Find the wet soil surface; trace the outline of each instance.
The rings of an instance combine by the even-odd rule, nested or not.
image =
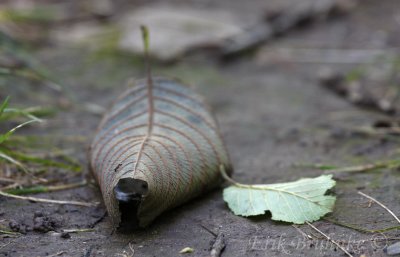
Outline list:
[[[211,104],[218,120],[235,168],[234,179],[244,183],[270,183],[290,181],[303,177],[317,176],[324,171],[311,168],[300,168],[294,164],[325,163],[340,166],[357,165],[390,158],[398,154],[398,142],[392,138],[367,136],[354,133],[353,128],[371,124],[382,115],[357,108],[319,85],[317,75],[320,68],[328,66],[340,70],[351,69],[355,64],[277,61],[266,58],[265,53],[280,48],[352,48],[373,49],[379,47],[397,47],[400,43],[399,4],[397,0],[379,1],[364,1],[347,16],[295,31],[264,46],[253,56],[249,56],[227,63],[210,62],[199,58],[188,58],[170,66],[156,65],[154,73],[181,78],[194,86]],[[222,190],[218,189],[164,214],[150,228],[128,235],[116,234],[102,204],[98,207],[85,207],[36,203],[0,197],[0,221],[22,235],[17,237],[3,237],[0,242],[0,256],[182,256],[179,251],[188,246],[195,250],[186,256],[208,256],[215,239],[214,233],[223,232],[227,244],[222,256],[345,256],[342,252],[305,225],[299,226],[302,231],[315,236],[313,240],[306,238],[294,227],[289,224],[271,221],[269,214],[256,218],[245,218],[232,215],[222,198]],[[127,77],[141,77],[143,64],[125,57],[93,56],[80,48],[48,47],[37,52],[36,56],[63,80],[71,103],[43,126],[21,130],[21,133],[39,134],[56,138],[71,136],[83,137],[83,141],[62,143],[55,139],[54,143],[59,147],[72,149],[72,155],[86,165],[86,151],[101,116],[89,110],[90,103],[106,108],[116,96],[123,91]],[[357,194],[359,190],[373,196],[388,206],[395,213],[399,213],[400,178],[398,171],[381,169],[373,172],[335,175],[338,182],[334,192],[338,198],[334,211],[328,218],[367,229],[380,229],[397,225],[395,220],[382,208]],[[386,244],[394,243],[400,234],[395,230],[384,234],[362,233],[336,225],[326,220],[321,220],[314,225],[341,243],[355,256],[386,256],[383,250]],[[10,94],[20,105],[57,105],[65,98],[47,88],[29,84],[18,86],[10,81],[0,95]],[[92,202],[103,200],[95,183],[85,187],[34,196],[46,198]],[[69,233],[62,231],[76,228],[93,228],[88,232]],[[69,177],[63,173],[61,177]]]

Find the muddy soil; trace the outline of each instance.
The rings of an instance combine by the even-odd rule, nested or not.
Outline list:
[[[291,181],[303,177],[317,176],[324,171],[311,168],[300,168],[294,164],[325,163],[339,166],[356,165],[384,159],[395,158],[398,153],[398,142],[392,138],[367,136],[354,133],[351,129],[372,123],[382,115],[362,110],[324,89],[318,83],[318,70],[327,66],[340,70],[350,69],[357,64],[279,61],[265,57],[265,53],[280,48],[336,48],[369,49],[398,47],[400,43],[400,6],[397,0],[365,1],[347,16],[316,24],[290,33],[264,46],[254,55],[243,57],[228,63],[221,63],[194,57],[169,65],[155,65],[155,73],[179,78],[193,85],[211,104],[218,120],[235,168],[234,179],[244,183],[269,183]],[[268,215],[252,219],[235,216],[228,209],[222,198],[222,190],[218,189],[166,213],[147,229],[128,235],[116,234],[102,204],[98,207],[84,207],[36,203],[0,197],[0,220],[23,234],[15,238],[2,238],[0,244],[0,256],[136,256],[182,256],[179,251],[188,246],[195,250],[186,256],[207,256],[218,232],[224,233],[227,247],[221,256],[344,256],[343,252],[333,246],[305,225],[299,226],[301,230],[318,238],[311,240],[303,237],[299,230],[288,224],[271,221]],[[94,56],[83,49],[50,46],[38,51],[34,54],[66,84],[70,103],[44,125],[24,130],[20,133],[39,134],[52,137],[58,147],[72,149],[71,155],[87,165],[86,152],[92,136],[101,116],[91,111],[90,104],[96,104],[106,108],[116,96],[124,90],[126,78],[143,76],[142,62],[127,57],[104,55]],[[396,221],[383,209],[357,194],[359,190],[377,198],[388,206],[395,213],[399,213],[400,177],[398,171],[382,169],[374,172],[336,175],[338,183],[334,191],[338,198],[334,211],[328,218],[367,229],[380,229],[397,225]],[[396,230],[384,233],[362,233],[322,220],[314,225],[341,243],[355,256],[386,256],[383,250],[386,244],[395,243],[400,233]],[[47,88],[10,79],[1,89],[1,95],[11,95],[15,104],[25,105],[63,105],[64,97]],[[102,200],[97,185],[84,187],[34,196],[45,198],[93,202]],[[86,169],[83,174],[73,175],[63,173],[57,176],[76,181],[88,174]],[[62,233],[63,229],[94,228],[90,232]],[[84,138],[79,141],[62,141],[58,139],[69,136]],[[229,8],[241,8],[236,0]],[[183,1],[174,1],[173,4],[190,4]]]

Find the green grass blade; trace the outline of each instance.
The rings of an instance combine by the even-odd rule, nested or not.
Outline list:
[[[44,193],[48,192],[48,191],[47,187],[43,186],[33,186],[35,187],[21,188],[16,188],[5,190],[5,192],[10,194],[17,195],[35,194],[40,193]]]
[[[0,144],[1,144],[9,138],[16,130],[29,124],[34,122],[38,122],[38,120],[30,120],[28,121],[23,123],[13,128],[4,134],[1,134],[0,137]]]
[[[73,171],[76,172],[80,172],[82,168],[80,164],[67,157],[63,158],[67,162],[61,162],[52,160],[29,155],[28,154],[20,153],[15,151],[11,151],[6,149],[2,149],[4,153],[13,158],[24,162],[37,164],[41,165],[45,167],[51,167],[60,168]]]
[[[58,111],[56,108],[48,107],[30,107],[28,108],[22,108],[24,109],[16,108],[5,108],[2,117],[0,117],[0,121],[7,120],[8,120],[22,116],[26,117],[32,120],[35,120],[42,121],[41,118],[54,116],[57,112]]]
[[[2,152],[0,152],[0,159],[3,159],[15,165],[23,170],[24,172],[28,172],[28,169],[20,162],[8,155]]]
[[[9,97],[8,95],[5,100],[3,102],[0,107],[0,118],[4,112],[4,111],[8,105]]]

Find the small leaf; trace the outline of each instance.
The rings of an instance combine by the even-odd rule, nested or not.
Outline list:
[[[322,175],[316,178],[304,178],[294,182],[263,185],[245,185],[237,183],[225,189],[223,193],[224,201],[228,203],[229,208],[233,211],[235,215],[248,216],[262,215],[267,211],[271,212],[273,220],[277,220],[299,224],[315,221],[319,219],[326,214],[332,211],[336,197],[329,195],[325,195],[326,191],[335,186],[335,182],[330,175]]]

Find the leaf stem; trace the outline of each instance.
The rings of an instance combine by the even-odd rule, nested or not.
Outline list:
[[[146,69],[147,85],[148,110],[148,115],[147,134],[143,139],[138,153],[134,167],[133,172],[136,172],[138,166],[141,159],[144,148],[152,133],[154,120],[154,106],[153,87],[153,83],[152,79],[149,52],[149,34],[148,30],[146,26],[142,25],[141,28],[144,47],[144,53]]]
[[[379,229],[372,229],[372,230],[356,226],[351,224],[347,224],[343,222],[340,222],[340,221],[328,218],[322,218],[325,220],[332,223],[337,225],[343,227],[355,230],[360,232],[367,233],[380,233],[389,231],[394,230],[399,230],[400,228],[400,226],[395,226]]]
[[[223,178],[227,181],[236,186],[241,187],[248,187],[249,185],[242,184],[237,182],[227,175],[225,168],[223,164],[220,164],[219,169],[220,167],[220,172]]]

